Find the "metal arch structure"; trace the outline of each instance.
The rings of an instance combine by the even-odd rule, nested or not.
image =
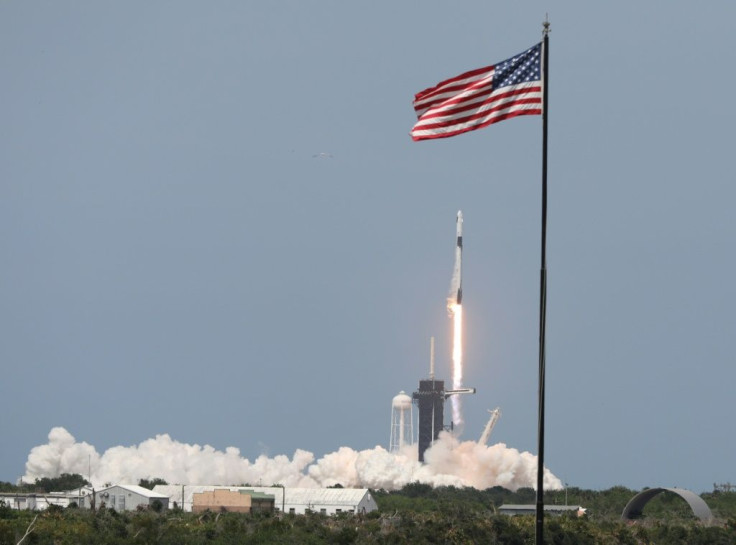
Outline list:
[[[696,517],[705,522],[712,520],[713,516],[711,510],[702,498],[696,494],[686,489],[676,488],[653,488],[642,491],[631,499],[626,505],[622,514],[622,519],[627,520],[635,519],[641,515],[646,504],[654,497],[663,492],[670,492],[678,495],[684,499],[688,504]]]

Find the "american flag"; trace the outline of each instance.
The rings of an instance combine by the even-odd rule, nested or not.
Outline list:
[[[502,120],[521,115],[540,115],[542,111],[541,42],[520,54],[494,65],[466,72],[456,77],[444,81],[415,95],[414,106],[418,119],[410,134],[414,141],[448,137],[484,127]]]

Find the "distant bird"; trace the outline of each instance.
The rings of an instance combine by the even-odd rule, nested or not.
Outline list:
[[[317,154],[315,154],[311,157],[316,158],[330,158],[328,159],[334,158],[333,154],[325,152],[321,152]]]

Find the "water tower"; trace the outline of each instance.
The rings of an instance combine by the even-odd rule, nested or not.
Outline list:
[[[392,399],[391,426],[391,431],[389,447],[389,452],[398,452],[404,445],[413,445],[413,421],[412,398],[403,391],[402,391]]]

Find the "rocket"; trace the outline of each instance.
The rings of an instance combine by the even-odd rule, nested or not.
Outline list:
[[[458,211],[456,221],[456,238],[455,261],[448,303],[452,304],[461,305],[462,301],[462,253],[463,243],[462,239],[463,219],[462,211]]]

